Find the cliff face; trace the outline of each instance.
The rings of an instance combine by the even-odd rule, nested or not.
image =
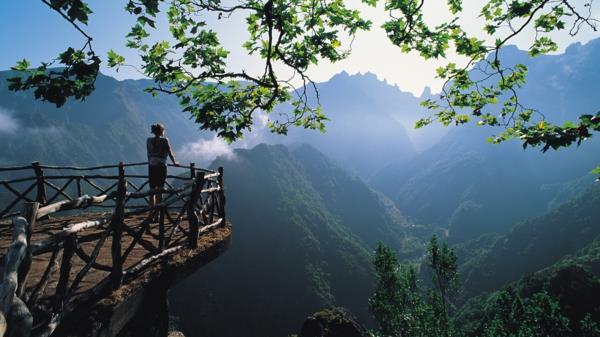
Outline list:
[[[230,247],[231,233],[231,227],[229,223],[226,227],[216,229],[203,235],[199,240],[197,250],[183,250],[149,267],[145,272],[102,300],[87,307],[82,305],[59,326],[53,336],[66,337],[163,337],[168,335],[169,318],[167,300],[167,293],[170,288],[202,267],[222,255]]]

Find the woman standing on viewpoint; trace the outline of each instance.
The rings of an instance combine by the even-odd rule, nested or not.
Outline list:
[[[149,186],[151,190],[158,189],[163,189],[167,175],[167,156],[169,156],[174,165],[178,167],[179,163],[175,159],[168,139],[164,137],[165,127],[163,124],[158,123],[151,126],[151,131],[155,136],[147,139],[148,168]],[[149,201],[149,206],[153,207],[162,201],[162,195],[160,194],[151,195]]]

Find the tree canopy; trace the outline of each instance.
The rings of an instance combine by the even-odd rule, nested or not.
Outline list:
[[[469,59],[464,67],[451,62],[437,70],[438,77],[445,80],[441,95],[436,99],[427,100],[422,105],[434,111],[433,115],[418,121],[416,127],[421,127],[437,120],[444,125],[464,124],[474,120],[479,125],[503,126],[506,130],[490,140],[497,143],[517,137],[523,140],[523,147],[542,145],[544,151],[580,143],[595,131],[600,131],[600,115],[581,115],[578,122],[568,122],[561,126],[553,124],[545,118],[544,112],[523,105],[519,100],[518,89],[526,83],[527,68],[524,64],[506,65],[501,61],[500,50],[521,34],[533,34],[528,51],[530,56],[534,57],[556,51],[559,45],[552,39],[552,33],[567,29],[572,38],[583,29],[597,30],[598,20],[592,16],[592,1],[575,2],[566,0],[541,0],[519,1],[487,0],[479,12],[486,22],[483,27],[485,39],[469,35],[458,22],[463,12],[462,0],[448,0],[449,10],[454,16],[451,20],[433,27],[427,24],[421,9],[425,0],[407,0],[402,1],[388,1],[385,8],[390,11],[391,20],[383,24],[390,40],[404,51],[416,50],[426,59],[443,57],[450,50]]]
[[[227,140],[235,140],[251,129],[254,115],[257,111],[269,113],[286,102],[286,112],[275,118],[271,116],[269,126],[275,132],[285,134],[290,125],[323,130],[325,117],[317,104],[312,104],[309,90],[316,88],[306,73],[308,67],[324,60],[335,62],[348,56],[350,50],[340,42],[360,31],[370,29],[371,22],[361,18],[359,11],[348,9],[342,0],[326,1],[303,0],[283,1],[245,1],[229,6],[214,0],[130,0],[125,2],[125,10],[138,19],[125,38],[126,47],[135,49],[141,57],[140,72],[155,81],[155,85],[147,90],[152,93],[163,92],[177,96],[184,111],[189,112],[201,128],[215,131]],[[91,93],[101,60],[92,47],[92,39],[82,28],[88,21],[92,11],[84,0],[41,0],[50,8],[66,19],[84,36],[86,42],[82,49],[69,48],[54,60],[32,69],[26,60],[21,61],[12,69],[26,73],[26,77],[17,76],[10,79],[10,90],[34,89],[35,97],[62,106],[70,96],[81,100]],[[216,14],[220,20],[226,20],[235,12],[242,12],[245,16],[246,24],[250,37],[242,46],[248,54],[260,57],[264,62],[264,71],[257,73],[230,70],[227,66],[228,51],[221,44],[218,34],[207,25],[206,14]],[[152,41],[158,15],[166,16],[171,36],[169,40]],[[125,58],[111,50],[105,59],[110,68],[125,65]],[[276,66],[293,70],[294,78],[283,78]],[[295,87],[297,77],[302,85]],[[374,5],[374,1],[364,0],[367,4]]]
[[[215,131],[227,140],[236,140],[252,128],[254,115],[260,110],[269,116],[269,127],[273,132],[285,134],[290,126],[324,130],[325,114],[320,110],[317,88],[307,74],[308,69],[324,61],[336,62],[349,56],[353,38],[358,32],[371,29],[372,22],[363,18],[358,10],[352,9],[343,1],[291,0],[244,0],[226,4],[219,0],[126,0],[124,9],[138,20],[124,39],[126,47],[133,48],[141,57],[140,71],[156,83],[147,90],[155,94],[161,92],[177,96],[184,111],[189,112],[201,128]],[[518,91],[526,82],[527,68],[524,64],[508,65],[503,63],[499,51],[521,34],[532,35],[528,53],[532,57],[557,51],[558,45],[552,38],[554,32],[565,30],[573,37],[585,29],[596,31],[598,21],[593,15],[593,0],[577,2],[566,0],[485,0],[479,12],[485,23],[480,39],[461,26],[460,19],[466,17],[462,0],[446,0],[446,7],[452,18],[446,22],[432,24],[423,9],[426,0],[386,0],[384,5],[389,17],[382,26],[390,41],[404,52],[416,51],[425,59],[444,58],[451,52],[467,58],[466,64],[449,63],[437,70],[437,76],[445,81],[441,94],[422,103],[433,112],[416,123],[418,128],[436,121],[445,125],[469,123],[504,127],[491,141],[498,142],[519,137],[525,146],[542,146],[543,151],[579,143],[600,129],[600,114],[583,114],[575,121],[558,126],[545,118],[545,112],[524,106],[519,99]],[[93,11],[84,0],[41,0],[43,4],[64,18],[83,36],[85,42],[82,48],[69,48],[52,61],[34,67],[26,60],[19,61],[13,68],[21,74],[9,79],[10,90],[33,90],[35,97],[62,106],[69,98],[84,99],[94,90],[94,82],[103,60],[110,68],[126,65],[126,60],[112,50],[104,57],[97,56],[92,46],[94,40],[84,30]],[[228,51],[222,46],[218,34],[207,24],[206,15],[216,15],[219,20],[240,20],[234,13],[242,13],[250,37],[241,47],[249,54],[261,58],[265,69],[259,73],[231,70],[227,62]],[[153,41],[156,22],[163,15],[169,23],[170,40]],[[377,0],[360,0],[370,6],[377,6]],[[289,79],[283,75],[291,70],[295,76]]]

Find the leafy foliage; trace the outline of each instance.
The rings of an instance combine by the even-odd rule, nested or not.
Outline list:
[[[428,246],[426,263],[432,271],[432,280],[441,301],[443,312],[443,316],[447,316],[448,312],[448,306],[450,302],[450,298],[455,295],[458,287],[458,276],[457,272],[458,268],[457,261],[457,257],[453,249],[450,248],[445,241],[440,245],[436,236],[434,235],[431,239]]]
[[[335,62],[346,58],[350,51],[342,46],[342,41],[353,37],[358,31],[369,29],[372,23],[362,18],[357,10],[348,9],[342,0],[329,1],[299,0],[290,1],[260,0],[246,1],[230,7],[217,0],[198,1],[182,0],[129,0],[124,8],[137,19],[126,38],[127,46],[138,51],[142,59],[141,72],[154,80],[156,85],[147,89],[150,93],[164,92],[177,96],[184,111],[189,112],[202,129],[217,131],[220,136],[230,141],[237,139],[252,127],[254,113],[259,110],[268,114],[277,106],[287,102],[287,111],[270,119],[269,126],[276,133],[286,134],[290,125],[323,131],[326,118],[318,106],[310,102],[319,95],[310,78],[306,74],[308,68],[322,60]],[[71,49],[58,58],[67,68],[57,80],[54,72],[46,73],[52,63],[44,64],[34,71],[28,69],[29,63],[22,62],[13,68],[29,75],[24,82],[19,76],[11,79],[11,90],[26,90],[36,86],[36,97],[53,102],[58,106],[63,105],[68,97],[82,99],[91,93],[100,62],[91,47],[91,39],[77,24],[86,24],[91,11],[85,2],[80,0],[56,0],[49,2],[43,1],[75,26],[87,39],[86,45],[80,50]],[[229,70],[227,66],[228,51],[223,48],[216,32],[206,26],[205,15],[214,14],[222,21],[239,12],[245,15],[249,38],[242,46],[247,53],[264,60],[264,72],[255,74]],[[152,32],[163,7],[169,26],[171,40],[152,41]],[[125,64],[125,59],[112,50],[106,55],[109,67],[118,67]],[[289,69],[295,75],[291,78],[282,78],[276,67]],[[295,78],[299,78],[302,87],[295,88]],[[368,5],[375,5],[373,0],[364,0]]]
[[[35,98],[53,103],[58,107],[63,106],[70,96],[80,100],[85,99],[95,89],[94,85],[98,74],[101,61],[92,48],[92,38],[79,28],[78,23],[87,24],[89,16],[92,12],[85,2],[78,0],[41,0],[45,4],[58,13],[75,27],[86,39],[84,46],[80,49],[69,47],[56,58],[50,62],[44,62],[38,67],[30,69],[30,62],[24,59],[20,61],[11,69],[25,74],[25,76],[15,76],[7,79],[9,83],[9,89],[14,91],[34,89]]]
[[[569,123],[559,126],[545,120],[545,115],[534,109],[524,106],[519,99],[518,90],[526,82],[527,68],[523,63],[508,67],[501,62],[500,50],[516,37],[531,29],[535,32],[528,54],[533,57],[555,51],[558,47],[549,34],[570,27],[569,34],[574,37],[584,26],[596,32],[598,21],[592,15],[592,0],[575,5],[570,1],[557,1],[545,0],[511,1],[489,0],[481,7],[480,16],[485,19],[484,31],[487,36],[482,39],[471,36],[462,28],[458,21],[463,10],[461,0],[448,1],[449,11],[454,14],[453,18],[434,27],[428,24],[422,10],[425,1],[409,0],[386,1],[386,10],[390,11],[390,19],[383,27],[392,43],[398,45],[403,52],[416,51],[425,59],[445,57],[449,50],[467,58],[468,62],[463,67],[451,62],[437,70],[437,76],[445,81],[442,95],[437,99],[427,99],[422,105],[434,111],[432,116],[422,119],[415,124],[418,129],[436,120],[446,126],[452,124],[460,125],[475,120],[478,125],[503,126],[505,130],[489,140],[496,143],[513,138],[521,138],[524,148],[528,146],[542,146],[542,151],[578,144],[590,137],[593,131],[599,131],[600,115],[582,115],[578,123]]]
[[[596,300],[590,301],[585,299],[586,295],[596,298],[600,290],[600,280],[588,271],[571,262],[559,264],[535,274],[489,295],[477,297],[468,302],[466,306],[449,314],[444,311],[440,289],[425,291],[419,284],[414,266],[399,265],[394,253],[390,248],[381,245],[377,248],[374,264],[378,278],[378,285],[369,300],[370,308],[381,329],[377,335],[386,336],[479,336],[486,337],[509,336],[513,337],[522,336],[600,336],[599,322],[600,314]],[[437,249],[442,254],[449,252],[443,260],[452,261],[453,249],[443,249],[434,237],[429,244],[427,264],[431,265],[431,257]],[[446,274],[456,275],[456,266],[448,268]],[[440,273],[440,270],[433,269],[433,273]],[[435,268],[443,268],[441,263]]]
[[[560,313],[559,303],[544,292],[536,293],[532,297],[523,299],[510,288],[496,294],[491,310],[491,319],[486,325],[483,336],[557,336],[555,337],[571,335],[571,331],[569,327],[569,320]]]
[[[324,60],[334,62],[347,58],[349,52],[341,42],[352,38],[358,31],[370,29],[371,23],[340,0],[326,1],[304,0],[283,1],[275,0],[249,0],[227,5],[218,0],[128,0],[124,9],[138,19],[127,36],[127,46],[138,51],[142,59],[142,72],[157,83],[147,91],[171,93],[177,96],[182,106],[202,128],[214,131],[231,142],[251,129],[255,112],[259,110],[271,114],[276,106],[285,106],[286,111],[278,117],[271,115],[269,126],[275,133],[286,134],[290,125],[324,131],[325,117],[318,104],[309,101],[319,95],[306,70]],[[518,90],[526,81],[527,67],[521,64],[506,67],[499,56],[499,51],[517,36],[535,31],[528,53],[533,57],[557,50],[558,46],[550,37],[551,33],[566,29],[573,37],[584,27],[596,31],[598,21],[592,15],[592,0],[575,5],[570,1],[537,0],[515,1],[488,0],[481,8],[480,15],[485,21],[483,39],[470,36],[458,22],[463,10],[462,0],[447,0],[448,11],[454,15],[451,20],[432,26],[423,12],[424,0],[386,0],[385,7],[391,18],[382,26],[390,40],[404,52],[417,51],[426,59],[446,57],[449,49],[469,60],[464,67],[451,62],[437,71],[438,76],[446,81],[440,99],[427,99],[422,105],[435,111],[433,115],[416,122],[418,128],[437,120],[444,125],[463,124],[476,119],[478,125],[505,126],[505,131],[490,139],[494,143],[517,137],[523,140],[523,146],[542,146],[543,151],[578,144],[599,130],[600,115],[583,115],[577,123],[569,123],[559,126],[547,121],[541,112],[523,105],[519,99]],[[80,28],[79,24],[87,24],[91,10],[84,0],[41,0],[71,23],[87,39],[84,47],[77,50],[70,48],[53,61],[29,71],[27,62],[19,62],[13,69],[25,72],[26,78],[16,77],[11,79],[11,90],[24,90],[35,88],[36,97],[62,106],[70,96],[81,100],[91,93],[100,62],[91,46],[92,38]],[[228,51],[223,48],[216,32],[207,27],[205,15],[217,15],[219,20],[229,19],[235,13],[243,13],[250,38],[241,46],[248,53],[264,60],[264,72],[255,74],[229,70],[227,64]],[[150,42],[157,18],[164,9],[172,39]],[[125,64],[124,58],[111,50],[107,56],[108,66],[117,67]],[[290,69],[303,85],[297,89],[292,79],[284,78],[280,69]],[[48,71],[57,60],[66,68],[63,72]],[[378,0],[362,0],[366,4],[374,7]]]
[[[392,249],[381,244],[377,246],[374,262],[375,269],[378,280],[377,285],[369,301],[370,310],[380,326],[380,335],[385,336],[452,336],[454,331],[448,310],[453,290],[457,284],[456,255],[444,242],[441,246],[433,235],[427,250],[427,264],[431,269],[434,289],[423,289],[419,282],[415,266],[399,264],[396,255]]]
[[[425,313],[425,304],[419,295],[419,286],[416,268],[410,265],[398,265],[397,257],[392,249],[379,243],[374,260],[375,271],[378,277],[378,285],[369,300],[370,309],[380,326],[381,333],[386,336],[400,335],[405,336],[417,336],[416,332],[423,329],[422,323]]]
[[[600,280],[586,268],[571,260],[559,263],[527,276],[518,281],[491,294],[474,298],[467,303],[459,312],[456,319],[457,325],[463,334],[469,336],[599,336],[598,323],[600,316],[597,300],[600,289]]]

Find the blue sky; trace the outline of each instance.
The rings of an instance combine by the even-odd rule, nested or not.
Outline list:
[[[349,0],[350,5],[362,10],[365,16],[374,22],[374,28],[369,32],[360,33],[355,39],[352,54],[347,60],[334,64],[323,63],[309,72],[315,81],[325,81],[335,74],[344,70],[352,74],[359,72],[371,72],[406,91],[419,95],[425,86],[431,86],[435,92],[442,83],[435,78],[435,69],[447,61],[425,61],[415,54],[403,54],[388,41],[380,27],[386,18],[386,13],[381,7],[373,9],[360,5],[358,0]],[[0,2],[0,42],[3,47],[0,56],[0,70],[7,69],[17,61],[25,57],[35,65],[42,61],[48,61],[69,46],[83,45],[84,39],[68,23],[39,0],[6,0]],[[138,59],[135,53],[124,47],[124,38],[134,21],[132,17],[123,10],[126,0],[89,0],[88,3],[94,12],[90,18],[89,26],[83,28],[94,37],[93,48],[103,58],[108,50],[113,49],[126,57],[128,64],[138,64]],[[247,35],[242,16],[235,16],[229,20],[208,20],[210,26],[218,32],[225,47],[231,51],[229,64],[235,70],[260,71],[263,67],[260,60],[248,56],[240,47]],[[462,22],[465,28],[476,34],[481,32],[481,20],[477,20],[477,14],[484,0],[465,0],[465,18]],[[563,49],[570,43],[578,41],[585,42],[593,38],[598,37],[598,33],[585,31],[574,40],[565,33],[554,36]],[[425,8],[426,15],[434,20],[447,19],[445,11],[440,11],[436,0],[427,2]],[[120,79],[141,77],[134,69],[124,68],[118,73],[103,67],[102,72]],[[159,28],[154,34],[157,39],[168,38],[167,30],[159,24]],[[521,48],[531,42],[525,33],[521,38],[515,41]],[[461,62],[456,56],[450,55],[450,60]]]
[[[81,46],[85,41],[82,36],[66,21],[39,0],[20,0],[18,1],[1,1],[0,6],[0,29],[1,35],[0,40],[3,46],[7,46],[0,55],[0,69],[6,69],[15,64],[16,60],[25,57],[35,65],[41,61],[48,61],[69,46]],[[130,55],[134,55],[123,47],[123,37],[129,29],[133,20],[123,9],[125,1],[108,0],[104,1],[89,1],[94,12],[90,18],[89,26],[83,29],[94,37],[93,47],[96,52],[103,56],[112,48]]]

